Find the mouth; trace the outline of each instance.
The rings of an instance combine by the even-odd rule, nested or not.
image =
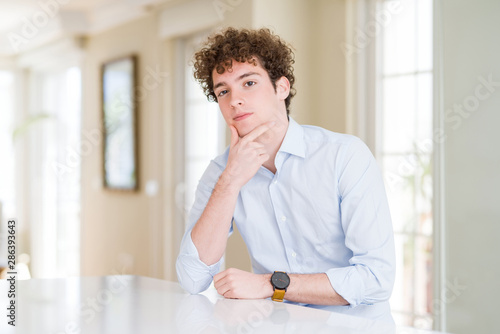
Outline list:
[[[240,121],[245,119],[252,115],[252,113],[244,113],[239,115],[232,119],[235,121]]]

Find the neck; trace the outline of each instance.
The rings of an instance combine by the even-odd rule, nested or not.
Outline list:
[[[273,135],[270,141],[265,143],[267,152],[270,158],[262,165],[273,173],[276,173],[275,158],[279,149],[280,148],[285,136],[288,129],[289,123],[288,118],[283,119],[278,122],[273,130]]]

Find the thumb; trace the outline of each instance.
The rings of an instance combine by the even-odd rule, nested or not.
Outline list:
[[[231,132],[230,147],[234,147],[239,141],[239,136],[237,131],[235,127],[231,125],[229,127]]]

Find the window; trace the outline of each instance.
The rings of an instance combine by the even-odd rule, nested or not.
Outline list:
[[[195,191],[199,180],[211,160],[222,152],[225,146],[225,124],[217,104],[213,102],[209,102],[203,92],[199,84],[194,79],[192,66],[187,64],[185,74],[185,178],[185,183],[186,187],[185,200],[187,210],[189,210],[194,202]],[[190,59],[194,51],[190,52],[186,52]],[[192,44],[188,44],[188,48],[193,48]]]
[[[424,329],[433,329],[432,307],[433,231],[432,206],[433,188],[432,167],[433,142],[432,133],[432,93],[433,89],[432,46],[432,0],[380,0],[377,4],[377,12],[389,12],[391,7],[398,1],[401,8],[385,25],[377,41],[377,55],[381,58],[376,61],[377,67],[376,95],[377,103],[377,145],[376,156],[383,170],[395,234],[397,266],[396,282],[391,300],[392,311],[397,324],[411,326]]]
[[[15,214],[15,198],[16,194],[15,181],[15,163],[13,136],[14,124],[14,98],[15,94],[14,89],[15,80],[13,72],[8,71],[0,71],[0,152],[1,162],[0,185],[0,243],[1,247],[0,252],[0,266],[7,258],[7,247],[4,246],[6,242],[6,223],[3,219],[13,218],[17,218]]]
[[[59,277],[79,275],[80,205],[80,164],[83,147],[80,146],[80,99],[81,87],[80,69],[75,66],[61,70],[31,73],[30,82],[32,88],[30,97],[31,105],[29,118],[41,120],[29,128],[28,154],[30,163],[27,170],[29,181],[30,196],[29,201],[30,233],[33,237],[31,243],[32,273],[34,277]]]
[[[193,77],[193,68],[190,64],[191,58],[201,41],[205,38],[207,34],[200,34],[183,40],[182,45],[184,55],[183,59],[184,67],[184,101],[182,111],[184,119],[184,151],[183,182],[179,192],[182,193],[182,208],[184,219],[184,227],[187,222],[188,214],[194,202],[196,188],[203,173],[211,160],[223,151],[225,147],[225,123],[219,110],[217,103],[208,101],[200,86]]]

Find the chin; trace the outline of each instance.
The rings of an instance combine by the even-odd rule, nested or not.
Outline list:
[[[249,124],[240,124],[237,126],[235,125],[236,128],[240,137],[244,137],[245,136],[256,128],[259,125]]]
[[[251,130],[248,130],[244,129],[246,130],[241,129],[241,130],[237,128],[238,134],[240,138],[242,138],[251,132]]]

